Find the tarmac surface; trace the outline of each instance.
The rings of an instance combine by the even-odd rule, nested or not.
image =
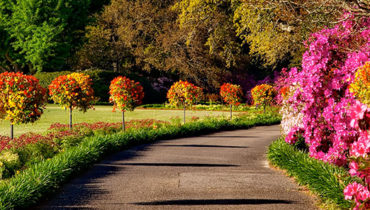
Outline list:
[[[295,209],[316,209],[313,198],[303,192],[295,183],[280,172],[269,168],[266,158],[267,146],[280,135],[280,126],[263,126],[245,130],[227,131],[196,137],[162,141],[152,144],[140,146],[112,155],[63,187],[59,193],[50,197],[37,209],[177,209]]]

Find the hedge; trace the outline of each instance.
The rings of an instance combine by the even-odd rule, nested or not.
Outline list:
[[[340,208],[349,209],[352,203],[344,199],[343,190],[346,185],[351,181],[348,171],[343,168],[309,157],[309,154],[298,149],[286,143],[282,137],[272,143],[269,147],[268,152],[268,158],[272,165],[287,171],[288,175],[294,177],[297,182],[302,185],[307,186],[309,190],[320,197],[324,204],[334,205]]]
[[[246,120],[241,118],[237,118],[233,121],[212,119],[205,121],[189,123],[182,126],[168,126],[156,130],[144,129],[104,136],[87,137],[81,144],[55,156],[50,159],[34,165],[0,185],[0,209],[26,208],[36,204],[41,199],[45,196],[55,191],[62,185],[79,173],[113,152],[118,152],[131,146],[153,142],[157,140],[171,139],[209,133],[222,130],[228,130],[244,128],[248,128],[259,125],[268,125],[280,123],[280,117],[269,115],[262,115],[252,119]]]

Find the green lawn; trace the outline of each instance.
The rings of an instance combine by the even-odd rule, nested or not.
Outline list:
[[[68,124],[69,116],[68,111],[61,108],[55,105],[48,105],[42,116],[40,120],[39,120],[33,124],[29,124],[15,125],[14,127],[15,136],[18,136],[24,133],[31,132],[41,133],[46,131],[52,123],[57,123]],[[112,106],[94,106],[96,110],[90,110],[85,113],[78,111],[73,111],[73,123],[89,122],[89,123],[102,121],[105,122],[120,122],[122,118],[121,113],[117,111],[112,113]],[[126,120],[139,119],[151,119],[164,120],[168,121],[173,117],[179,117],[182,119],[183,114],[183,110],[148,110],[138,109],[132,112],[128,112],[125,114]],[[229,112],[215,111],[193,111],[189,110],[186,115],[187,119],[189,119],[194,116],[202,118],[214,116],[229,116]],[[9,135],[10,126],[8,121],[1,120],[0,123],[0,135],[5,136]]]

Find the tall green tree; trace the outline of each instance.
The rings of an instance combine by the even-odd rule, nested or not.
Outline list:
[[[0,32],[2,41],[6,40],[1,48],[1,58],[2,68],[9,70],[35,72],[45,70],[57,70],[63,68],[67,60],[80,44],[85,26],[88,21],[90,0],[50,0],[46,1],[42,0],[0,0]]]

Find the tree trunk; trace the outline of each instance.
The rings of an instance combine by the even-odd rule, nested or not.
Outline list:
[[[126,112],[122,111],[122,130],[125,131],[125,114],[124,113]]]
[[[184,119],[183,117],[184,120],[183,121],[185,125],[186,121],[186,106],[184,104],[184,111],[183,115],[184,113]]]
[[[11,139],[14,139],[14,126],[11,122],[10,131],[10,135]]]
[[[232,105],[230,105],[230,120],[232,120]]]
[[[69,129],[72,130],[72,107],[70,107],[69,110]]]

